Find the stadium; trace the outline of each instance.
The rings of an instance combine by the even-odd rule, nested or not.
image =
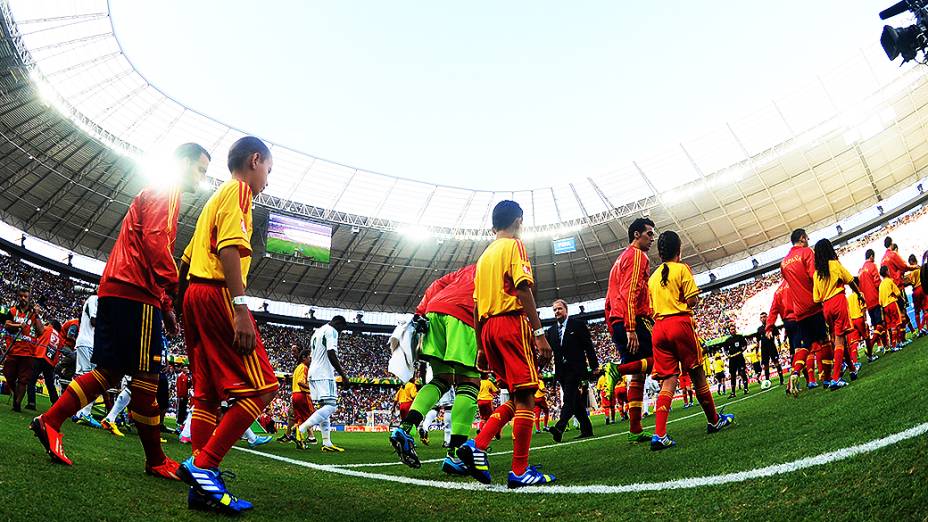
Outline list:
[[[668,143],[602,172],[577,171],[548,184],[512,175],[512,186],[468,187],[468,180],[392,175],[313,155],[286,141],[254,138],[247,122],[223,121],[159,88],[160,78],[145,76],[125,44],[115,4],[104,0],[0,0],[0,298],[4,316],[0,410],[0,519],[16,520],[83,515],[101,519],[193,520],[240,514],[255,521],[301,517],[457,519],[740,519],[925,520],[928,516],[928,414],[923,406],[928,364],[928,303],[921,285],[928,277],[928,70],[921,64],[891,62],[872,38],[775,99],[759,102],[741,119],[706,121],[696,138]],[[789,326],[803,322],[788,261],[801,246],[810,270],[807,303],[823,320],[821,337],[805,326],[792,338]],[[825,299],[816,299],[821,255],[827,268],[842,265],[851,273]],[[659,342],[676,316],[685,316],[690,357]],[[874,251],[877,272],[901,256],[902,267],[877,276],[875,306],[863,284],[869,249]],[[653,326],[654,356],[628,351],[635,321]],[[470,299],[465,317],[431,306],[447,286]],[[511,267],[490,284],[494,245],[517,244]],[[661,267],[670,267],[697,290],[662,297]],[[583,332],[579,377],[570,377],[567,328]],[[230,226],[223,228],[223,193],[239,191]],[[467,364],[451,359],[452,340],[474,348]],[[219,384],[241,359],[246,382]],[[479,455],[489,459],[493,480],[481,481]],[[637,254],[630,288],[621,262]],[[451,324],[448,328],[441,357],[434,354],[437,332]],[[499,325],[516,316],[522,337]],[[238,352],[245,329],[255,343]],[[631,297],[635,282],[644,282],[643,297]],[[230,272],[247,281],[238,294]],[[144,221],[159,211],[165,227]],[[776,308],[781,290],[792,305]],[[174,189],[196,179],[180,197]],[[522,364],[531,378],[518,382]]]

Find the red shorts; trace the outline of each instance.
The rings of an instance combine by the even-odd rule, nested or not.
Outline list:
[[[863,339],[868,339],[869,334],[865,318],[862,315],[861,317],[855,318],[851,320],[852,326],[852,330],[849,334],[848,340],[851,344],[857,342]]]
[[[844,293],[840,293],[824,301],[823,306],[823,313],[826,324],[830,326],[832,335],[837,336],[844,335],[850,332],[852,329],[849,313],[847,299]]]
[[[411,400],[410,402],[403,402],[399,403],[400,416],[401,418],[405,418],[408,414],[412,405],[412,404]]]
[[[479,414],[481,419],[485,420],[489,419],[493,412],[493,400],[481,400],[477,402]]]
[[[679,378],[679,383],[678,383],[681,388],[692,388],[692,382],[690,377],[688,373],[682,372]]]
[[[300,425],[310,417],[314,411],[314,408],[308,393],[304,392],[293,392],[291,396],[292,407],[294,413],[295,425]]]
[[[217,402],[234,397],[253,397],[278,390],[278,383],[255,323],[256,339],[256,349],[248,355],[240,355],[233,348],[234,331],[233,320],[234,314],[229,293],[222,282],[214,283],[192,281],[185,294],[183,303],[184,317],[184,335],[194,381],[194,396],[199,400]]]
[[[612,403],[611,399],[608,394],[604,393],[601,393],[601,406],[605,408],[611,407]]]
[[[627,402],[627,387],[622,387],[620,388],[615,388],[614,394],[615,404],[620,405]]]
[[[922,286],[918,286],[913,289],[913,305],[916,310],[928,310],[928,300],[926,300],[926,295]]]
[[[896,303],[891,303],[890,305],[883,308],[883,316],[884,324],[889,328],[895,328],[902,324],[898,304]]]
[[[537,389],[539,378],[535,364],[532,340],[533,333],[526,316],[513,314],[489,317],[483,324],[481,330],[481,339],[490,369],[500,379],[506,382],[510,392],[525,389]]]
[[[535,406],[540,409],[544,411],[550,410],[549,409],[549,407],[545,397],[536,397],[535,400]]]
[[[655,379],[662,379],[678,375],[680,366],[686,370],[701,366],[703,362],[703,356],[702,349],[697,339],[691,315],[686,314],[663,317],[655,322],[652,333],[654,364],[652,375]]]

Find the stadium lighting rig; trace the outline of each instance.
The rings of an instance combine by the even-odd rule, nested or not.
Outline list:
[[[926,57],[926,49],[928,49],[928,0],[902,0],[879,13],[880,19],[885,20],[896,16],[908,11],[915,17],[915,23],[906,27],[893,27],[888,25],[884,25],[880,41],[881,45],[886,54],[891,61],[901,55],[903,59],[902,64],[914,60],[923,64],[928,64],[928,57]],[[921,53],[921,59],[916,58]]]

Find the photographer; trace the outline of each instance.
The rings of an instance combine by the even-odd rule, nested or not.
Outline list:
[[[3,373],[13,395],[12,409],[17,412],[21,411],[21,404],[33,372],[33,361],[36,338],[43,334],[45,326],[41,317],[41,308],[36,304],[32,303],[30,290],[21,287],[18,293],[18,302],[10,311],[12,318],[7,320],[5,324],[5,329],[12,337],[12,344],[6,354],[4,361]]]

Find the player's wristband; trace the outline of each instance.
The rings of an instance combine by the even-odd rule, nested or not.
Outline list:
[[[543,327],[534,330],[533,333],[535,337],[540,337],[545,335],[545,331]]]
[[[236,296],[232,298],[232,301],[233,305],[246,305],[247,307],[247,297],[243,295],[239,295],[241,296]]]

